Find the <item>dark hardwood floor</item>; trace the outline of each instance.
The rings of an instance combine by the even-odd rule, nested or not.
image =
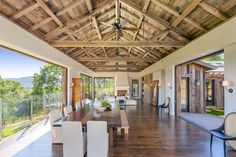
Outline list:
[[[129,131],[129,135],[124,137],[118,134],[114,134],[114,147],[110,148],[109,152],[109,156],[114,157],[223,157],[223,145],[222,141],[218,139],[214,139],[213,145],[213,149],[212,154],[209,148],[210,137],[209,133],[177,117],[168,116],[163,114],[162,118],[158,115],[155,108],[147,104],[140,103],[137,107],[127,107],[126,112],[130,127]],[[18,153],[15,157],[63,157],[62,145],[51,145],[50,138],[50,133],[47,133]],[[228,157],[236,157],[236,152],[229,150],[228,153]]]

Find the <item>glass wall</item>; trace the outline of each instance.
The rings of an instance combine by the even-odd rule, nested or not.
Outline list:
[[[81,87],[83,87],[86,88],[81,90],[85,90],[85,98],[87,98],[91,99],[92,97],[92,77],[84,74],[81,74],[81,79],[84,84],[85,85]]]
[[[62,94],[63,90],[62,84],[64,79],[62,74],[66,69],[55,65],[49,64],[40,60],[23,55],[4,48],[0,48],[0,140],[4,138],[12,135],[17,132],[35,125],[34,124],[41,122],[40,124],[44,123],[48,116],[47,116],[50,111],[57,108],[61,108],[62,103],[64,94]]]
[[[96,97],[104,95],[115,95],[115,78],[113,77],[95,77],[94,80],[94,96]]]

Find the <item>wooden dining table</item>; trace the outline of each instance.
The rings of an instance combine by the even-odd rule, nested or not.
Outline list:
[[[62,122],[65,121],[80,121],[85,129],[86,127],[87,121],[106,121],[109,135],[109,145],[112,146],[113,146],[113,132],[115,129],[116,131],[118,127],[121,127],[120,104],[117,102],[114,103],[111,103],[111,111],[107,111],[101,112],[98,114],[92,103],[86,105],[82,108],[76,111],[71,112],[67,117],[62,118],[62,120],[57,120],[59,121],[54,122],[53,126],[56,127],[61,127]]]

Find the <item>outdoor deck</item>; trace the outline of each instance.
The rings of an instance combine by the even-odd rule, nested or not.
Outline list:
[[[127,107],[126,110],[130,128],[128,137],[121,137],[120,135],[114,134],[114,147],[110,149],[109,156],[116,157],[129,157],[127,156],[136,157],[204,157],[223,157],[223,148],[222,141],[215,139],[213,145],[213,150],[212,155],[209,148],[210,137],[209,133],[195,126],[190,123],[185,121],[180,118],[169,117],[163,114],[162,119],[158,116],[154,108],[147,104],[140,104],[136,107]],[[62,157],[63,155],[62,149],[62,145],[51,145],[50,136],[50,131],[18,153],[15,157]],[[230,150],[227,155],[231,157],[236,156],[236,152]]]

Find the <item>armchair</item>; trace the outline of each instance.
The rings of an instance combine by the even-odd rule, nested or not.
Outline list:
[[[170,97],[166,97],[165,102],[163,104],[159,105],[158,106],[158,112],[160,109],[161,117],[162,115],[162,110],[168,108],[168,115],[169,113],[169,109],[170,101]]]
[[[226,155],[226,141],[235,151],[236,149],[236,125],[235,127],[236,119],[236,112],[235,112],[228,114],[225,118],[224,123],[218,128],[210,131],[211,137],[210,143],[210,147],[211,151],[212,149],[213,136],[214,136],[223,140],[224,154],[225,157]]]

